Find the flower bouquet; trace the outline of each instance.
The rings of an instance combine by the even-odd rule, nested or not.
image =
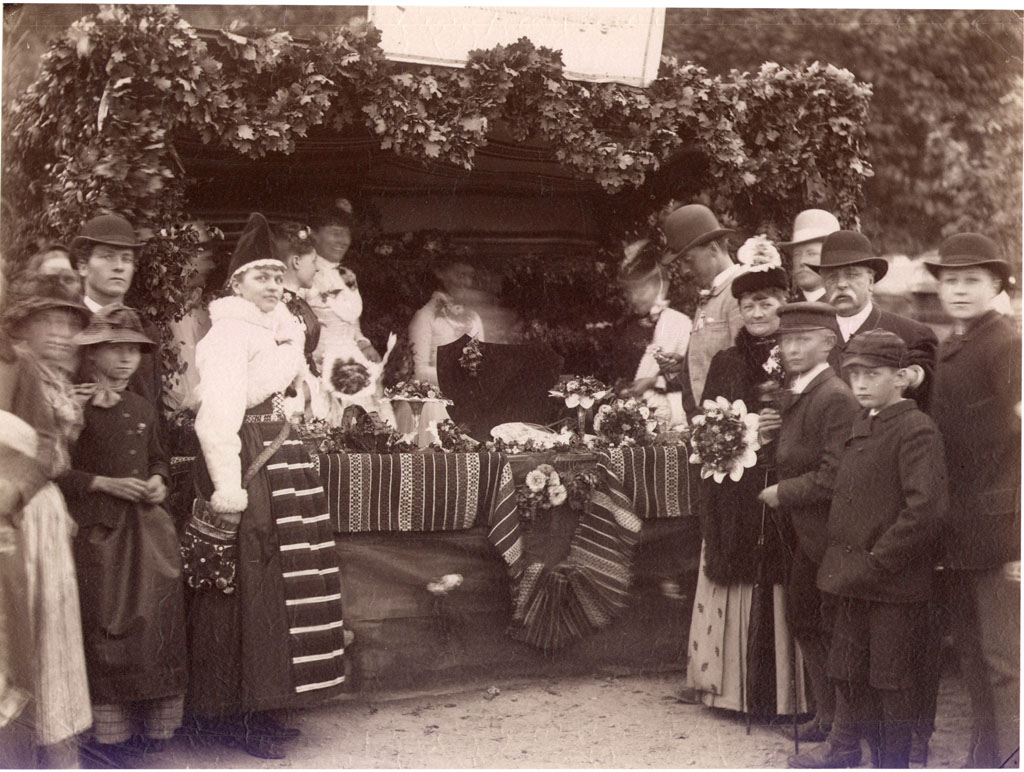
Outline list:
[[[353,341],[346,341],[330,347],[325,354],[319,384],[319,393],[313,396],[311,404],[313,416],[327,420],[333,426],[341,426],[345,411],[349,406],[358,406],[368,411],[375,411],[377,387],[384,369],[398,338],[391,333],[383,359],[380,363],[370,361]]]
[[[517,502],[520,516],[523,520],[530,521],[534,520],[539,512],[549,510],[566,502],[568,495],[567,489],[562,483],[557,471],[550,464],[541,464],[527,474],[524,484],[520,486],[517,492]]]
[[[759,416],[755,413],[749,413],[743,401],[737,400],[731,403],[724,397],[719,396],[716,400],[704,400],[702,412],[693,419],[690,440],[693,451],[689,459],[690,463],[701,464],[701,479],[712,477],[716,483],[721,483],[727,475],[734,483],[740,480],[745,469],[754,466],[757,460],[756,452],[760,447],[757,435]]]
[[[581,439],[585,432],[586,412],[596,403],[609,396],[612,392],[610,388],[602,382],[591,376],[574,376],[550,391],[548,395],[564,399],[567,408],[577,408],[578,430]]]
[[[657,421],[653,418],[647,405],[633,398],[618,399],[612,404],[605,404],[600,407],[594,420],[594,429],[598,437],[614,447],[626,447],[650,443],[654,439],[657,429]]]
[[[471,337],[469,341],[463,348],[459,361],[459,365],[470,375],[474,377],[478,375],[483,356],[480,346],[479,340],[475,337]]]
[[[440,421],[433,421],[428,424],[427,432],[434,437],[430,447],[445,452],[473,452],[479,447],[480,443],[465,433],[450,418]]]

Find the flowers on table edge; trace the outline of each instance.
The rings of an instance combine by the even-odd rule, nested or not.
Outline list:
[[[526,475],[525,483],[517,489],[517,500],[520,518],[529,521],[535,519],[539,512],[549,510],[566,502],[568,498],[568,491],[554,467],[549,464],[541,464]]]
[[[411,379],[410,380],[400,381],[384,391],[385,398],[411,402],[433,402],[452,406],[452,401],[444,397],[440,389],[427,381]]]
[[[594,419],[594,432],[611,447],[628,447],[652,443],[657,433],[657,420],[652,417],[650,409],[646,404],[634,398],[618,399],[613,403],[601,405]]]

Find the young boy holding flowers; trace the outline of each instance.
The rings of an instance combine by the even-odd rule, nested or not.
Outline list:
[[[908,349],[901,337],[879,328],[851,338],[842,360],[843,371],[861,408],[839,462],[827,527],[828,542],[818,574],[817,587],[836,599],[827,671],[837,683],[837,718],[827,744],[795,758],[807,761],[795,766],[835,766],[832,761],[860,755],[860,738],[867,739],[878,768],[907,768],[915,713],[911,690],[917,669],[915,660],[924,642],[936,544],[947,503],[945,464],[941,437],[935,423],[902,394],[910,384]]]

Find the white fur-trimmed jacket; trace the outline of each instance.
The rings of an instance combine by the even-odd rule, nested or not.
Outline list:
[[[196,362],[200,380],[199,388],[200,402],[195,428],[214,489],[210,505],[217,512],[242,512],[247,506],[247,493],[241,485],[240,430],[246,409],[256,406],[274,394],[286,389],[306,368],[303,350],[304,334],[302,328],[283,303],[278,303],[270,313],[263,313],[255,304],[234,295],[213,301],[209,308],[212,327],[196,348]]]

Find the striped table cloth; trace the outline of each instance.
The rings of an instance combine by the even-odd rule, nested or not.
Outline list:
[[[451,531],[469,529],[479,524],[488,526],[488,538],[505,560],[514,580],[520,575],[523,547],[516,502],[516,493],[511,470],[505,458],[499,453],[404,453],[398,454],[318,454],[317,458],[332,521],[338,533]]]

